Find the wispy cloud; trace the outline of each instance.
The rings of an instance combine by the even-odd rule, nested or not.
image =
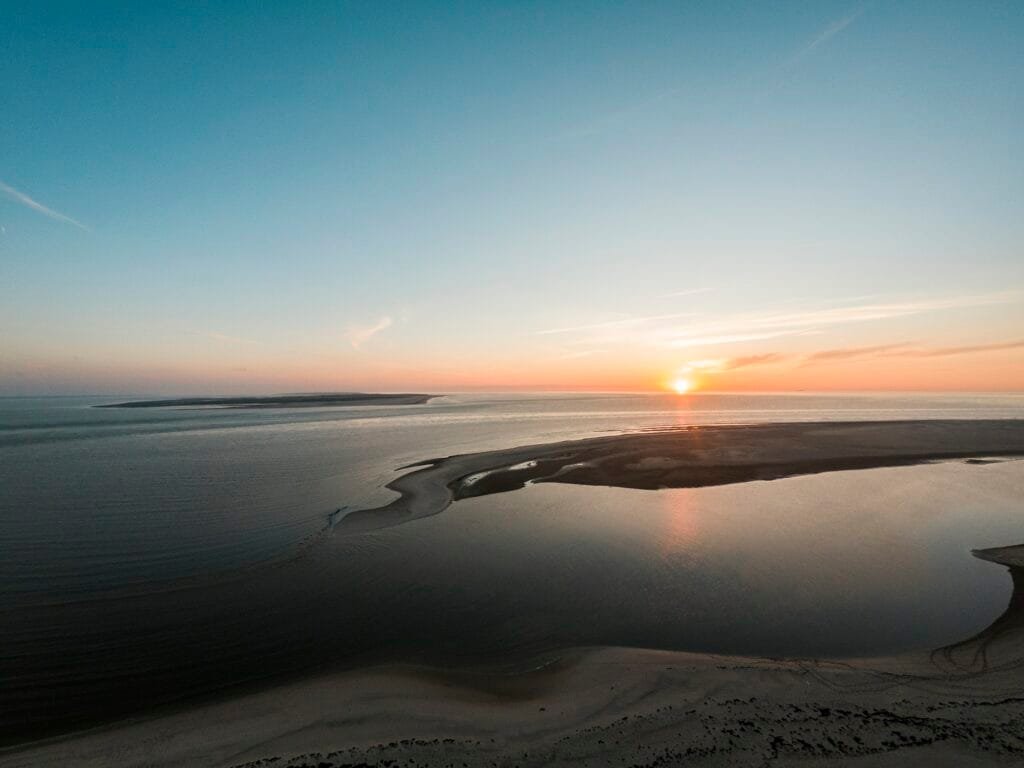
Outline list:
[[[676,349],[694,347],[724,345],[750,341],[757,341],[795,335],[810,335],[818,332],[814,330],[804,329],[793,329],[770,332],[753,332],[722,334],[718,335],[699,332],[679,331],[677,336],[661,342],[660,345]]]
[[[232,336],[216,332],[206,331],[186,331],[191,335],[200,336],[212,340],[224,343],[235,344],[244,344],[251,345],[260,343],[254,340]]]
[[[9,198],[37,212],[54,220],[72,225],[86,231],[91,231],[87,226],[73,218],[50,208],[40,203],[26,194],[0,180],[0,193]]]
[[[704,346],[817,333],[826,327],[900,318],[938,311],[1012,302],[1021,298],[1020,292],[1002,292],[990,294],[882,303],[868,303],[791,312],[774,312],[740,315],[687,327],[661,327],[654,333],[654,341],[662,346],[675,347]]]
[[[900,343],[858,347],[840,348],[825,350],[810,355],[805,358],[802,364],[809,365],[831,361],[843,360],[860,357],[872,356],[900,349],[904,349],[910,346],[909,342]]]
[[[1024,339],[1014,341],[962,346],[943,347],[927,349],[914,349],[903,351],[894,351],[882,355],[889,357],[893,356],[916,357],[921,358],[938,357],[1010,350],[1024,348]]]
[[[803,359],[801,365],[805,366],[866,357],[905,358],[930,358],[1020,349],[1024,349],[1024,339],[1011,341],[969,345],[927,348],[914,346],[909,342],[881,345],[831,349],[809,355]]]
[[[601,347],[616,344],[662,347],[672,349],[724,345],[794,336],[818,335],[830,327],[903,318],[934,312],[1015,302],[1024,297],[1020,291],[1006,291],[997,293],[884,302],[871,301],[797,310],[739,313],[702,319],[698,322],[679,322],[685,318],[694,318],[692,313],[630,317],[618,320],[543,330],[538,334],[562,334],[570,337],[566,343]],[[827,350],[833,357],[839,352]]]
[[[601,350],[590,349],[567,353],[559,356],[555,359],[560,360],[567,360],[578,359],[592,356],[601,352]]]
[[[862,15],[864,11],[864,5],[854,9],[845,16],[834,21],[821,30],[815,37],[789,60],[791,66],[797,63],[845,29]]]
[[[774,70],[771,82],[762,95],[766,96],[777,90],[784,84],[786,76],[800,65],[817,50],[856,21],[864,12],[866,6],[860,5],[842,17],[833,21],[823,28],[810,40]]]
[[[712,288],[697,288],[691,289],[667,293],[662,295],[662,298],[669,298],[684,297],[702,294],[710,292]]]
[[[744,356],[728,359],[725,370],[734,370],[748,367],[780,363],[786,360],[786,356],[778,353],[767,353],[755,355]]]
[[[642,326],[659,321],[693,316],[693,313],[673,313],[650,316],[631,316],[620,319],[580,325],[539,330],[534,333],[538,335],[544,335],[563,334],[583,331],[611,329],[622,329]]]
[[[374,336],[392,326],[393,322],[392,318],[388,316],[384,316],[377,322],[371,325],[361,326],[351,326],[344,332],[344,336],[354,350],[359,350]]]
[[[765,353],[762,354],[724,358],[701,359],[688,361],[677,369],[677,374],[686,377],[694,375],[703,376],[711,376],[757,366],[778,364],[785,361],[787,356],[777,353]]]

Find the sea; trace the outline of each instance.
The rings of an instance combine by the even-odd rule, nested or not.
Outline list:
[[[1024,418],[1024,395],[492,394],[442,395],[423,405],[274,409],[96,409],[125,397],[0,398],[0,744],[16,744],[207,697],[323,671],[386,662],[514,671],[548,663],[574,647],[623,646],[790,658],[851,658],[938,648],[981,632],[1004,612],[1014,588],[1007,569],[972,557],[971,549],[1024,543],[1024,461],[956,462],[832,473],[708,488],[649,491],[547,484],[457,502],[439,515],[380,530],[352,533],[332,525],[337,510],[377,507],[396,495],[384,486],[412,464],[454,454],[665,427],[786,422]]]

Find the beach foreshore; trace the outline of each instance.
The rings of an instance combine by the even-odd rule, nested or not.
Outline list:
[[[836,661],[755,659],[624,648],[579,648],[565,651],[557,661],[519,674],[436,670],[394,665],[330,674],[0,754],[0,765],[11,768],[71,766],[345,766],[362,765],[513,766],[806,765],[957,766],[1018,764],[1024,753],[1024,582],[1015,563],[1024,555],[1024,545],[977,553],[998,564],[1008,563],[1016,589],[1005,614],[978,636],[936,651],[889,658]]]

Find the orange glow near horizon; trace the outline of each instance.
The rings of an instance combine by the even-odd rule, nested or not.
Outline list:
[[[264,394],[298,392],[355,391],[378,392],[569,391],[672,393],[680,402],[700,392],[990,391],[1024,392],[1024,340],[979,347],[933,341],[895,350],[885,345],[843,346],[814,338],[797,347],[739,348],[681,359],[677,352],[640,347],[568,358],[540,358],[528,348],[448,349],[445,356],[424,348],[336,350],[311,346],[291,355],[258,346],[187,337],[161,355],[148,348],[135,357],[132,350],[78,347],[75,359],[52,352],[24,350],[13,357],[18,386],[8,385],[5,394],[84,393],[195,395]]]

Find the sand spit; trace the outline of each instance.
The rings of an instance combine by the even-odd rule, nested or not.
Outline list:
[[[1017,564],[1024,555],[1024,545],[979,552],[979,556],[1009,568],[1016,588],[1005,613],[978,636],[933,652],[880,659],[834,661],[753,659],[622,648],[574,649],[555,664],[523,674],[447,673],[410,667],[388,666],[328,675],[2,754],[0,764],[8,768],[86,766],[235,766],[256,767],[423,766],[664,766],[801,765],[942,766],[1017,765],[1024,759],[1024,573]]]
[[[690,427],[652,432],[635,433],[453,456],[421,462],[416,469],[393,480],[387,487],[401,494],[396,500],[378,508],[348,512],[339,524],[342,529],[366,530],[394,525],[441,512],[454,500],[520,489],[527,483],[552,482],[648,489],[709,486],[835,471],[906,465],[950,459],[984,460],[996,456],[1024,456],[1024,420],[961,420],[923,421],[841,422]]]

